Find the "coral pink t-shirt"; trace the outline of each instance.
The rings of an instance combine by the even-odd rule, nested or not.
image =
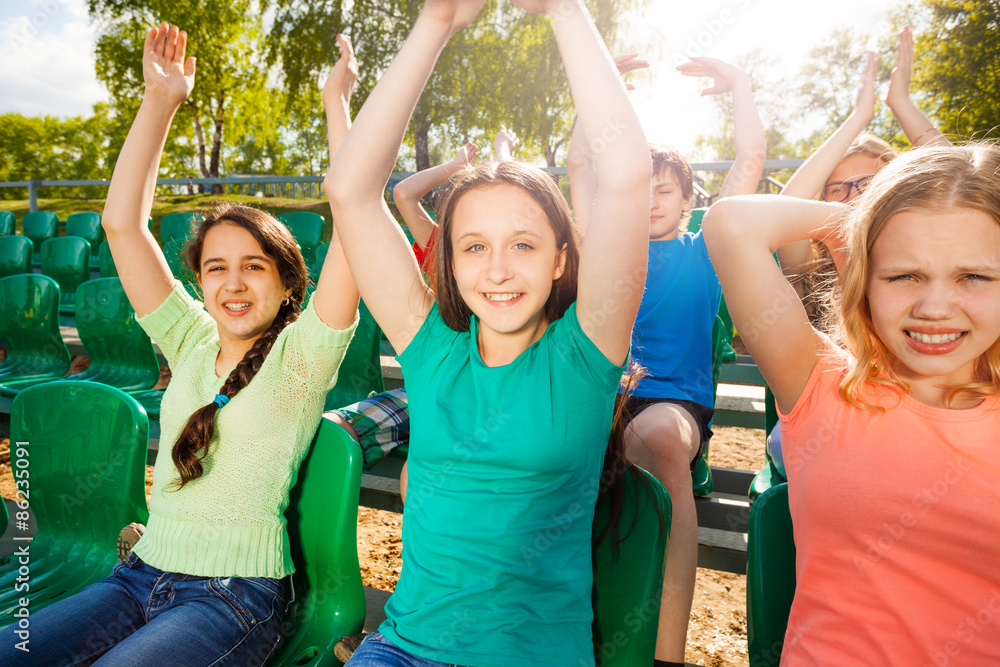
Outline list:
[[[1000,665],[1000,397],[988,397],[976,408],[961,410],[933,408],[883,386],[866,389],[869,402],[889,408],[884,413],[853,407],[842,400],[837,392],[851,357],[827,339],[826,348],[791,414],[781,417],[784,456],[789,479],[789,502],[796,546],[796,588],[783,650],[781,665],[963,666]]]

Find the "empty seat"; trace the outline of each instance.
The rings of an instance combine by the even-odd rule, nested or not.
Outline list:
[[[59,220],[55,213],[47,211],[39,211],[26,214],[22,220],[22,235],[32,240],[33,246],[34,266],[40,266],[41,244],[45,241],[56,237],[58,229]]]
[[[0,211],[0,236],[15,234],[15,226],[16,220],[14,214],[9,211]]]
[[[359,304],[359,323],[338,372],[335,386],[328,392],[325,403],[325,410],[332,410],[353,404],[365,398],[372,392],[379,393],[385,390],[381,367],[380,345],[381,331],[366,305],[362,300]]]
[[[110,249],[110,245],[108,241],[103,241],[100,245],[98,253],[98,266],[101,277],[107,278],[110,277],[118,277],[118,273]]]
[[[316,248],[322,243],[325,223],[324,218],[317,213],[303,211],[282,214],[278,216],[279,220],[288,227],[299,246],[307,267],[314,276],[317,269],[316,254]]]
[[[796,554],[792,522],[789,511],[787,482],[768,488],[752,504],[749,517],[747,555],[747,625],[749,660],[750,667],[767,667],[779,664],[784,638],[796,585],[795,564]]]
[[[61,335],[59,324],[58,309],[60,297],[58,284],[49,277],[36,274],[25,274],[0,278],[0,337],[7,350],[7,357],[0,365],[0,382],[14,379],[57,378],[65,375],[70,365],[70,355]],[[9,411],[8,403],[3,411]]]
[[[65,235],[70,236],[77,236],[85,239],[89,242],[92,249],[98,248],[104,238],[103,229],[101,225],[101,214],[92,212],[73,213],[67,217]],[[91,259],[91,268],[99,269],[97,253],[93,253]]]
[[[77,287],[90,279],[90,264],[91,246],[84,238],[72,236],[52,238],[43,242],[41,248],[41,261],[42,273],[53,278],[58,282],[61,291],[60,312],[66,314],[73,314],[75,310],[75,296]]]
[[[164,216],[160,221],[160,236],[162,244],[174,240],[183,240],[193,237],[197,227],[204,218],[200,213],[194,212],[184,212],[180,213],[171,213]]]
[[[0,236],[0,278],[13,275],[32,273],[33,243],[23,236],[10,235],[8,236]]]
[[[25,442],[30,444],[11,447],[11,467],[30,470],[30,507],[37,521],[38,532],[31,544],[31,578],[29,591],[17,592],[12,582],[19,572],[16,558],[0,567],[0,627],[11,622],[20,597],[27,597],[33,613],[109,575],[116,561],[117,536],[123,526],[136,521],[145,523],[148,519],[145,492],[145,465],[148,434],[146,415],[134,400],[117,389],[96,383],[60,381],[30,388],[15,399],[11,416],[11,443]]]

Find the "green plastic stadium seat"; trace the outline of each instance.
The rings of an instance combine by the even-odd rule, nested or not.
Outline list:
[[[359,324],[338,372],[336,384],[327,394],[324,410],[332,410],[353,404],[365,398],[372,392],[381,393],[384,389],[380,352],[380,339],[381,331],[366,305],[362,300],[359,304]]]
[[[185,240],[194,236],[194,233],[197,227],[204,218],[200,213],[194,212],[184,212],[180,213],[171,213],[164,216],[160,221],[160,236],[162,244],[174,240]]]
[[[775,667],[779,664],[784,637],[796,584],[795,571],[795,548],[792,523],[789,511],[787,484],[779,484],[762,493],[753,504],[749,514],[747,577],[747,615],[749,662],[750,667]]]
[[[185,284],[193,284],[197,283],[196,274],[185,265],[183,258],[183,251],[188,239],[174,239],[163,243],[163,252],[171,272],[176,279]]]
[[[83,212],[69,215],[66,220],[66,228],[65,235],[70,236],[78,236],[84,238],[89,242],[92,249],[98,248],[104,238],[103,229],[101,225],[101,214],[92,212]],[[91,257],[91,269],[99,269],[98,256],[94,252]]]
[[[99,246],[104,237],[101,221],[102,217],[101,214],[93,212],[82,212],[69,215],[66,220],[66,236],[78,236],[86,239],[93,246]]]
[[[90,363],[86,370],[66,377],[67,380],[99,382],[127,392],[148,392],[159,381],[160,369],[151,341],[135,320],[135,315],[118,278],[103,278],[83,283],[76,291],[76,325],[80,340],[89,355]],[[0,397],[13,397],[32,386],[53,381],[46,379],[7,380],[0,385]]]
[[[315,263],[314,268],[316,277],[320,274],[330,247],[330,242],[324,242],[317,246],[315,253]]]
[[[286,516],[293,560],[296,571],[294,576],[295,600],[286,614],[281,640],[269,664],[313,667],[342,664],[333,656],[333,644],[343,636],[359,633],[364,626],[366,607],[357,551],[357,517],[362,467],[362,454],[358,445],[341,427],[324,419],[320,424],[310,449],[298,472],[297,480],[291,492]]]
[[[70,368],[70,355],[61,335],[58,316],[59,294],[58,284],[49,277],[36,274],[26,274],[0,278],[0,337],[7,349],[7,357],[0,365],[0,382],[16,379],[45,378],[63,377]]]
[[[317,268],[316,251],[317,246],[322,243],[325,223],[324,218],[320,215],[313,212],[302,211],[280,214],[277,219],[286,225],[299,245],[305,262],[310,274],[314,274]]]
[[[90,260],[91,250],[90,245],[83,237],[65,236],[47,240],[41,244],[41,263],[42,273],[53,278],[58,282],[61,291],[60,312],[64,314],[73,314],[75,310],[75,293],[78,286],[90,279]]]
[[[16,219],[13,213],[9,211],[0,211],[0,236],[11,235],[15,234]]]
[[[616,548],[612,534],[593,549],[594,569],[594,639],[599,665],[606,667],[631,667],[653,663],[669,529],[671,518],[671,503],[667,492],[653,476],[643,471],[648,493],[639,480],[628,478],[619,525],[621,539]],[[595,512],[594,533],[596,539],[607,524],[609,512],[607,504],[602,502]]]
[[[32,273],[33,244],[30,240],[22,236],[8,235],[10,236],[0,236],[0,278],[12,275]]]
[[[725,352],[727,345],[726,327],[721,317],[717,314],[712,331],[713,348],[712,359],[713,399],[717,391],[721,370],[721,366],[725,360]],[[700,458],[695,462],[695,466],[692,472],[692,482],[693,492],[696,497],[709,496],[714,490],[714,484],[708,459],[710,445],[706,445],[705,450]]]
[[[28,597],[32,613],[110,574],[116,558],[117,536],[122,527],[134,521],[145,523],[148,519],[145,495],[145,463],[148,434],[146,417],[141,408],[125,392],[96,383],[63,381],[37,386],[23,392],[15,401],[11,417],[11,442],[29,442],[27,447],[11,447],[12,469],[30,469],[30,508],[37,520],[38,532],[31,544],[31,579],[29,592],[15,592],[12,582],[18,571],[15,559],[0,568],[0,625],[8,625],[19,597]]]
[[[116,267],[110,249],[109,241],[103,241],[100,245],[98,253],[98,266],[101,277],[105,278],[114,277],[118,277],[118,272]]]
[[[34,266],[40,266],[40,251],[42,242],[57,237],[59,220],[55,213],[46,211],[26,213],[22,220],[22,234],[33,242]]]

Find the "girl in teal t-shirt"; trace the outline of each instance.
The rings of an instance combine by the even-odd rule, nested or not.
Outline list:
[[[396,591],[386,606],[387,621],[360,645],[350,666],[447,663],[483,667],[510,665],[593,665],[591,532],[602,463],[612,427],[612,408],[645,278],[648,229],[649,152],[641,127],[611,60],[581,0],[513,0],[524,9],[550,15],[582,126],[591,137],[596,188],[587,236],[581,250],[565,199],[549,174],[515,162],[481,164],[456,174],[439,213],[431,288],[426,285],[404,236],[388,211],[382,196],[409,118],[439,54],[451,36],[474,20],[484,0],[427,0],[405,45],[366,101],[324,182],[351,270],[369,308],[396,350],[407,381],[411,412],[408,495],[404,511],[404,565]]]

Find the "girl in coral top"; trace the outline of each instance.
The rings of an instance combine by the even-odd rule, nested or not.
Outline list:
[[[997,435],[1000,430],[1000,148],[987,145],[919,148],[883,167],[854,205],[755,196],[721,201],[705,216],[705,238],[735,323],[773,391],[780,413],[796,551],[796,584],[781,665],[994,665],[1000,663],[1000,494],[1000,452]],[[812,327],[797,297],[770,255],[780,246],[807,239],[818,240],[828,246],[839,268],[839,329],[837,342]]]

